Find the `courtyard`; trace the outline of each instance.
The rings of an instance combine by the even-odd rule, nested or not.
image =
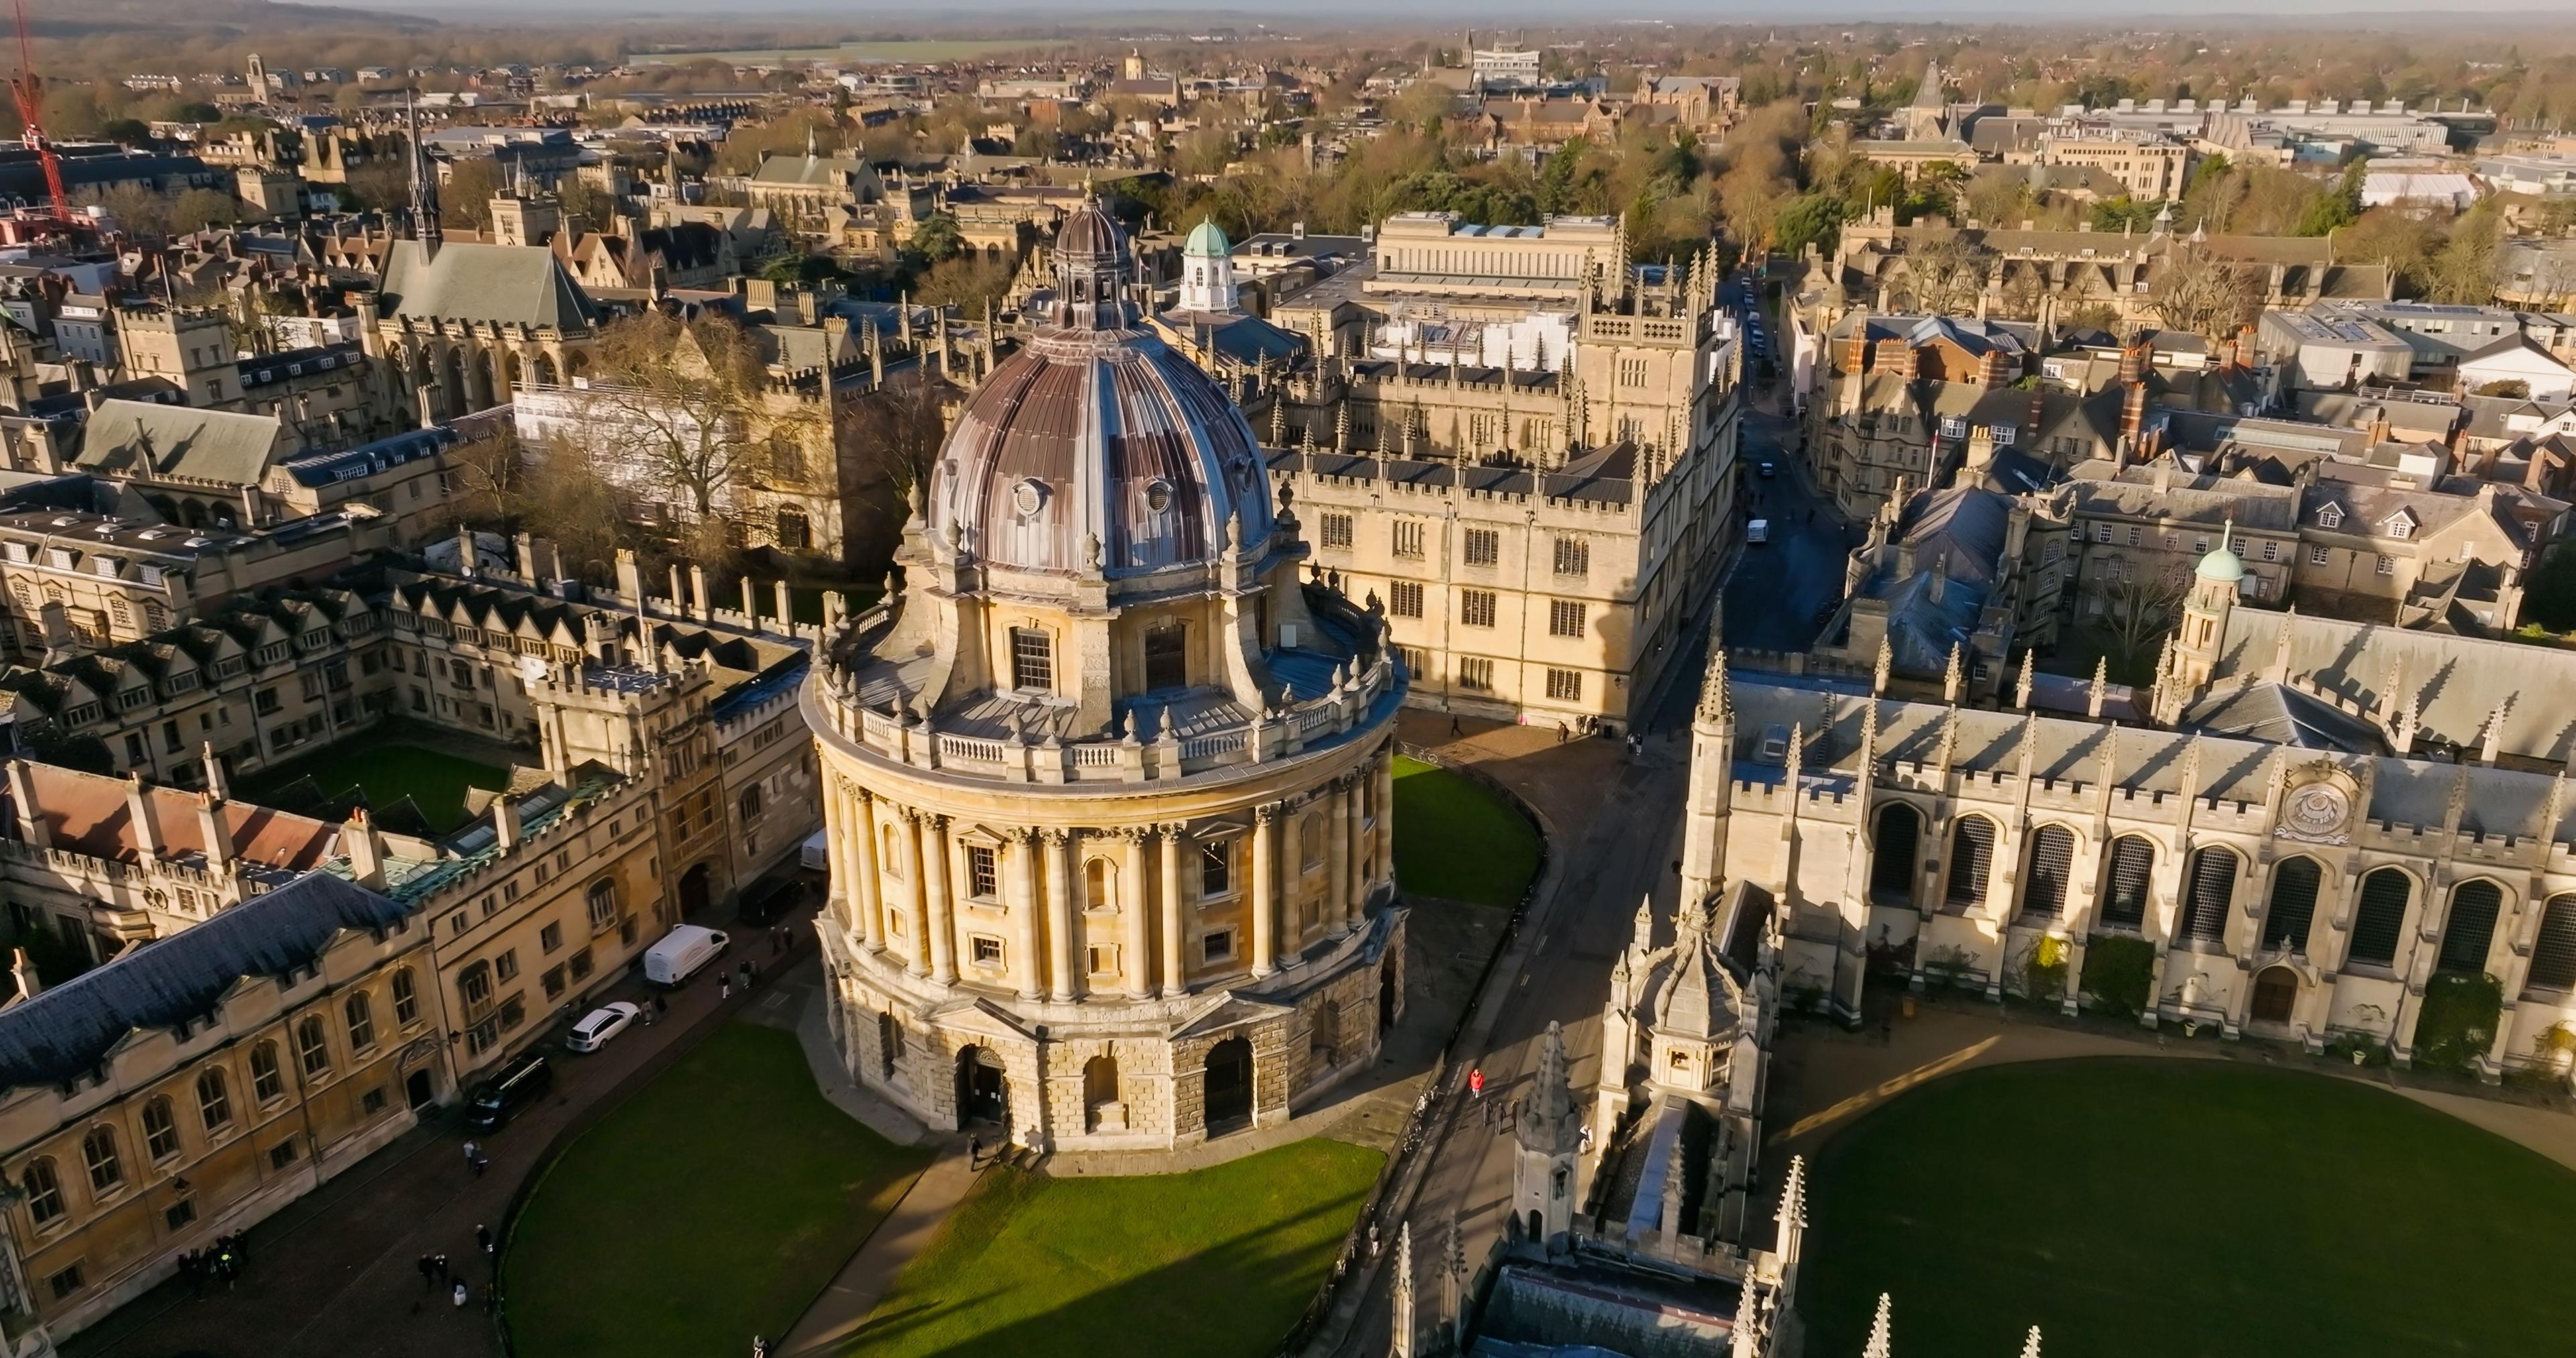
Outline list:
[[[1833,1134],[1817,1156],[1799,1308],[1810,1322],[1810,1353],[1859,1353],[1878,1294],[1891,1293],[1897,1351],[1911,1357],[2013,1353],[2030,1325],[2042,1328],[2050,1358],[2192,1358],[2197,1355],[2495,1354],[2552,1351],[2562,1342],[2566,1310],[2555,1250],[2576,1207],[2576,1172],[2471,1124],[2365,1083],[2287,1070],[2141,1057],[2038,1062],[1976,1068],[1927,1081],[1868,1111]]]
[[[740,1352],[753,1334],[782,1335],[893,1206],[930,1158],[927,1150],[895,1146],[824,1099],[793,1033],[737,1020],[724,1025],[577,1140],[541,1174],[511,1232],[502,1270],[508,1328],[519,1358],[569,1358],[600,1353],[642,1358]]]
[[[1059,1178],[1000,1168],[987,1171],[934,1240],[900,1275],[845,1354],[870,1358],[972,1358],[1043,1353],[1071,1358],[1117,1358],[1143,1350],[1173,1358],[1264,1358],[1291,1328],[1328,1270],[1384,1159],[1375,1150],[1317,1137],[1185,1174]]]
[[[443,835],[465,822],[470,789],[498,792],[508,786],[508,768],[441,749],[399,741],[380,741],[361,736],[274,767],[244,781],[241,796],[292,811],[305,809],[293,795],[271,803],[267,800],[309,779],[311,804],[334,800],[355,789],[362,792],[368,805],[380,812],[409,797],[430,831]]]

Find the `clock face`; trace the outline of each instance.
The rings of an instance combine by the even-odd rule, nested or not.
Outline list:
[[[2345,825],[2350,809],[2348,794],[2336,783],[2320,781],[2306,784],[2292,791],[2287,798],[2280,830],[2284,836],[2306,839],[2325,839],[2337,836]]]

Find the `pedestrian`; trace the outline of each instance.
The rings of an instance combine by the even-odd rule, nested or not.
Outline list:
[[[653,998],[653,1009],[658,1016],[667,1016],[668,1006],[666,996],[658,993]]]
[[[433,1257],[427,1253],[419,1257],[417,1267],[424,1279],[424,1290],[433,1290],[436,1285],[436,1274]]]
[[[1453,712],[1450,723],[1450,735],[1454,737],[1462,735],[1462,730],[1459,718]]]
[[[752,1342],[752,1358],[768,1358],[769,1352],[768,1346],[763,1338],[756,1335]]]
[[[720,973],[718,978],[719,982],[720,1001],[729,1000],[732,988],[730,974]]]
[[[980,1136],[976,1135],[970,1135],[969,1144],[969,1164],[971,1170],[979,1167],[982,1151]]]
[[[470,1293],[468,1284],[462,1280],[458,1280],[453,1285],[451,1294],[453,1306],[460,1309],[466,1305],[469,1299]]]
[[[486,1225],[478,1224],[475,1229],[475,1235],[479,1249],[488,1257],[494,1252],[494,1235]]]
[[[485,1162],[478,1143],[470,1139],[463,1143],[462,1150],[465,1161],[476,1177],[480,1177]]]
[[[1485,1086],[1485,1078],[1480,1067],[1470,1069],[1469,1086],[1472,1095],[1480,1098]]]
[[[437,1253],[432,1256],[432,1264],[437,1278],[442,1284],[450,1279],[450,1257],[443,1253]]]
[[[1565,723],[1561,720],[1556,723],[1557,731],[1556,743],[1560,745],[1564,744],[1568,738],[1569,733]]]

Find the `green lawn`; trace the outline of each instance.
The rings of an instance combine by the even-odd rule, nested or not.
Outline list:
[[[518,1358],[682,1358],[745,1352],[754,1333],[780,1337],[850,1257],[927,1161],[926,1153],[887,1142],[826,1101],[817,1090],[795,1036],[782,1030],[737,1021],[723,1026],[575,1143],[548,1170],[513,1230],[504,1265],[509,1324]]]
[[[2567,1223],[2576,1220],[2576,1174],[2524,1148],[2386,1091],[2328,1077],[2220,1063],[2129,1059],[2017,1065],[1963,1072],[1901,1096],[1828,1142],[1817,1163],[1798,1305],[1810,1320],[1809,1354],[1858,1354],[1879,1292],[1892,1293],[1894,1350],[1906,1358],[1988,1358],[2017,1352],[2028,1326],[2042,1327],[2047,1358],[2367,1358],[2567,1352],[2570,1306],[2563,1269]]]
[[[1469,779],[1427,763],[1401,756],[1395,760],[1395,858],[1398,880],[1406,891],[1506,908],[1518,903],[1540,864],[1540,836],[1522,812]]]
[[[1376,1151],[1317,1138],[1191,1173],[1150,1177],[1052,1178],[990,1170],[933,1241],[904,1271],[847,1353],[852,1358],[1019,1358],[1042,1353],[1052,1358],[1266,1358],[1297,1320],[1333,1258],[1383,1163]]]
[[[246,784],[244,795],[255,798],[311,776],[324,799],[334,798],[354,787],[363,789],[370,805],[382,809],[409,795],[435,830],[445,833],[463,822],[468,787],[498,791],[509,785],[507,769],[422,746],[399,743],[379,743],[360,737],[262,772]]]

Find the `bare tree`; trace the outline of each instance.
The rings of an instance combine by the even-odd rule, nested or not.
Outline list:
[[[2098,562],[2088,588],[2100,607],[2093,620],[2116,671],[2132,680],[2150,676],[2155,652],[2175,625],[2188,592],[2189,578],[2179,566],[2146,564],[2132,558],[2112,558]]]
[[[2164,325],[2223,342],[2256,316],[2262,302],[2262,292],[2250,269],[2211,257],[2204,248],[2184,242],[2171,248],[2149,286],[2149,299]]]
[[[1955,315],[1972,310],[1985,278],[1986,256],[1958,231],[1944,229],[1918,234],[1908,243],[1903,255],[1904,287],[1915,308],[1929,315]]]
[[[640,497],[666,499],[692,519],[705,519],[730,506],[729,491],[737,481],[770,466],[801,462],[800,448],[828,439],[828,405],[773,390],[758,338],[744,328],[720,318],[686,324],[654,310],[610,323],[601,330],[591,385],[583,396],[587,450]]]

